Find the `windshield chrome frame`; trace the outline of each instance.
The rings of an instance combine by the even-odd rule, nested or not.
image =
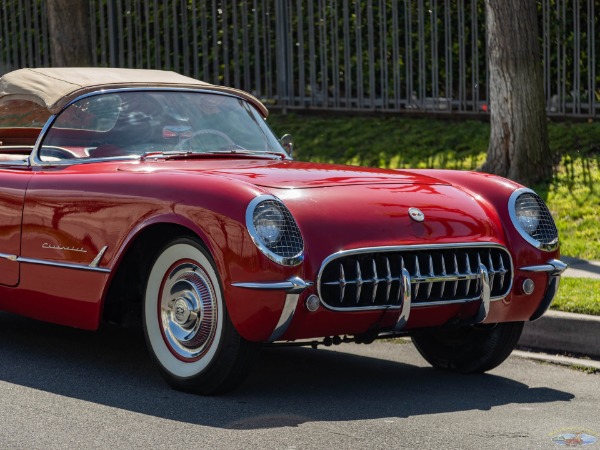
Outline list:
[[[30,155],[28,161],[30,167],[43,167],[70,166],[76,164],[84,164],[105,161],[125,160],[126,161],[138,161],[141,159],[140,155],[129,155],[95,158],[81,158],[67,159],[63,161],[42,161],[39,156],[39,152],[46,135],[58,116],[69,107],[73,104],[83,99],[95,96],[125,92],[172,92],[205,93],[230,97],[238,99],[247,103],[256,110],[260,117],[264,118],[258,109],[247,100],[241,97],[225,92],[221,92],[208,89],[173,88],[163,87],[140,87],[138,88],[126,88],[108,89],[91,92],[82,95],[74,99],[68,103],[56,114],[51,115],[43,127],[38,137]],[[294,159],[282,148],[282,154],[283,159],[288,160]],[[267,123],[267,129],[272,132],[270,128]]]

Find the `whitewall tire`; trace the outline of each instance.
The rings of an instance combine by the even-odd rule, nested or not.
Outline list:
[[[220,280],[212,258],[200,243],[191,238],[178,238],[168,243],[157,255],[148,274],[144,299],[143,321],[147,345],[163,376],[169,384],[177,389],[203,394],[216,394],[232,389],[244,379],[254,358],[257,346],[242,339],[231,324],[223,297]]]

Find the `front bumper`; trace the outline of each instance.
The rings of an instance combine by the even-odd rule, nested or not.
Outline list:
[[[534,321],[540,318],[549,308],[555,296],[558,289],[561,274],[568,268],[568,265],[559,260],[553,260],[544,265],[530,266],[521,268],[522,271],[529,272],[544,272],[548,274],[548,284],[543,298],[535,313],[530,317],[530,321]]]
[[[231,283],[235,287],[254,290],[271,291],[282,291],[286,294],[284,304],[278,321],[267,340],[269,343],[279,340],[287,331],[297,312],[301,294],[306,290],[313,287],[313,283],[297,277],[293,277],[285,281],[275,282],[247,282]],[[547,264],[523,267],[517,269],[523,272],[539,273],[543,272],[548,274],[548,280],[544,295],[539,305],[529,320],[536,320],[545,313],[556,295],[561,275],[568,266],[559,260],[551,260]],[[488,316],[491,304],[495,300],[491,299],[489,275],[482,264],[479,268],[480,292],[478,298],[469,302],[480,302],[474,315],[470,318],[461,320],[461,325],[475,324],[484,322]],[[398,333],[404,330],[409,320],[412,310],[421,306],[417,304],[412,304],[411,279],[410,274],[405,270],[402,274],[402,304],[392,331]],[[441,302],[440,307],[446,306]]]

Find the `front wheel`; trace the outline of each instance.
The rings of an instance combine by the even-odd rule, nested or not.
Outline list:
[[[421,355],[435,368],[464,373],[483,373],[496,367],[504,361],[516,347],[523,328],[523,322],[511,322],[491,325],[480,325],[464,327],[456,330],[447,331],[437,330],[426,330],[416,333],[412,338],[413,343]]]
[[[159,368],[162,375],[171,386],[177,389],[205,395],[222,393],[232,389],[242,382],[255,358],[258,347],[240,337],[230,321],[224,301],[220,282],[213,260],[201,244],[191,238],[179,238],[168,243],[159,253],[151,267],[146,284],[143,318],[147,345]]]

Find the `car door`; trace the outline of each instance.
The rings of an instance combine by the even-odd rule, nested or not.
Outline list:
[[[19,263],[16,258],[20,255],[22,214],[26,189],[32,175],[29,164],[12,161],[0,162],[0,285],[15,286],[19,283]]]

